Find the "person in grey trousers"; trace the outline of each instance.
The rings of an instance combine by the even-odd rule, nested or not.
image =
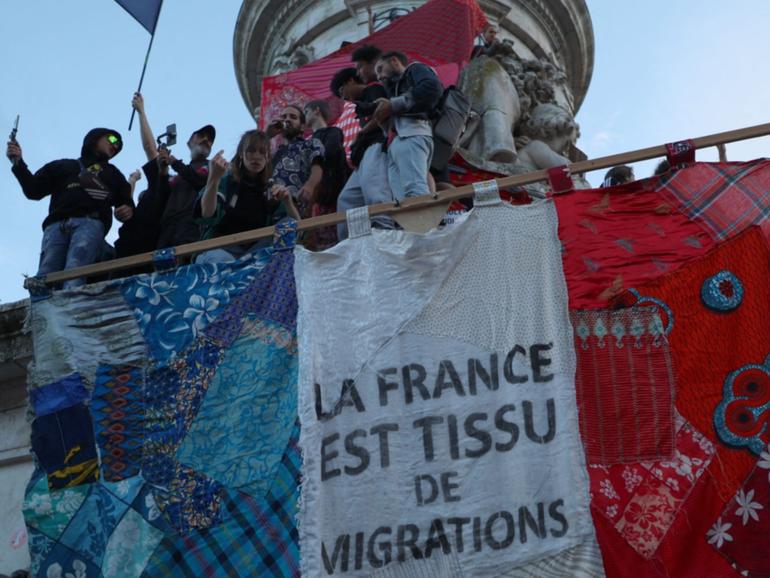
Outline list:
[[[377,82],[365,83],[358,74],[354,67],[339,70],[331,80],[330,89],[335,96],[356,104],[356,112],[361,128],[356,139],[352,145],[350,159],[354,169],[337,198],[337,212],[343,212],[352,208],[393,201],[388,179],[388,159],[384,147],[386,143],[386,135],[381,127],[372,120],[372,115],[377,107],[376,101],[388,97],[384,87]],[[373,220],[376,225],[387,228],[392,228],[392,220],[379,218]],[[347,225],[339,224],[337,228],[340,241],[347,237]]]
[[[384,126],[388,120],[396,135],[388,146],[388,177],[395,199],[400,200],[407,197],[429,194],[428,173],[433,152],[433,140],[431,118],[443,93],[443,86],[433,69],[423,63],[415,62],[410,63],[404,54],[395,51],[382,54],[375,67],[378,78],[388,91],[389,99],[380,99],[373,116],[375,121]]]

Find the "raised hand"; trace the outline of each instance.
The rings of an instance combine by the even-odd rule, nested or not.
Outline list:
[[[222,178],[229,168],[229,163],[224,156],[224,150],[219,150],[209,163],[209,178],[211,179],[218,180]]]
[[[22,158],[22,151],[21,147],[18,142],[14,141],[8,141],[6,155],[9,159],[14,164]]]

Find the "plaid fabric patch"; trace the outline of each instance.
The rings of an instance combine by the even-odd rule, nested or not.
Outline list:
[[[299,489],[301,459],[298,447],[299,424],[295,423],[289,442],[271,488],[262,499],[230,490],[225,493],[222,523],[212,528],[191,533],[186,536],[167,536],[155,551],[142,577],[184,577],[207,578],[230,577],[299,577],[299,545],[295,517]]]
[[[764,232],[766,238],[770,238],[770,161],[760,159],[743,163],[697,163],[684,169],[670,173],[669,177],[661,180],[658,185],[658,191],[674,197],[681,206],[683,213],[692,219],[701,221],[715,240],[720,241],[734,237],[751,225],[760,225]]]

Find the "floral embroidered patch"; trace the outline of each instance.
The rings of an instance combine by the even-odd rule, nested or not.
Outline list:
[[[641,462],[636,464],[589,467],[591,482],[592,506],[613,522],[615,528],[640,555],[646,558],[652,557],[671,526],[679,510],[714,456],[717,447],[682,418],[677,415],[676,424],[677,429],[674,456],[671,460]]]
[[[723,555],[727,557],[743,575],[756,576],[770,576],[770,557],[766,556],[770,548],[770,446],[761,453],[756,467],[743,486],[726,505],[721,515],[707,532],[707,541]]]

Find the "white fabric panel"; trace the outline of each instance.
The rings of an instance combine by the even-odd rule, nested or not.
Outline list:
[[[577,422],[574,383],[575,363],[554,206],[548,202],[521,207],[499,204],[477,208],[463,223],[422,236],[393,230],[349,240],[322,254],[296,249],[295,271],[299,297],[301,447],[304,461],[300,525],[303,576],[431,575],[440,559],[456,561],[455,576],[526,575],[548,559],[548,568],[580,576],[602,575],[601,561],[575,552],[597,552],[589,509],[588,482]]]

